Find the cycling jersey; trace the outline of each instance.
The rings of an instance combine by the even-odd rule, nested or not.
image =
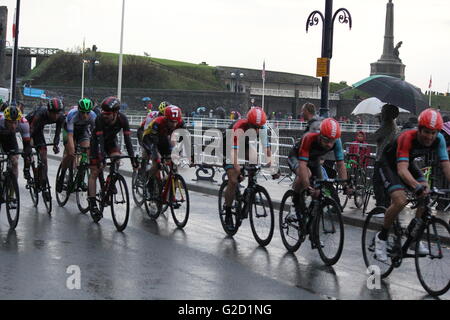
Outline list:
[[[5,152],[13,151],[13,150],[17,151],[18,147],[16,135],[16,132],[20,133],[23,141],[23,147],[25,152],[30,152],[30,129],[28,121],[23,117],[19,122],[17,128],[15,132],[11,132],[6,126],[6,120],[2,114],[0,114],[0,142]]]
[[[65,129],[66,129],[68,133],[73,133],[75,129],[76,130],[86,130],[90,129],[92,131],[95,125],[95,120],[97,116],[94,111],[90,111],[89,116],[86,120],[85,120],[81,118],[81,114],[78,110],[78,109],[73,108],[75,109],[71,109],[67,115],[65,123]]]
[[[403,131],[396,139],[386,146],[381,160],[396,169],[396,162],[411,162],[416,158],[424,156],[435,150],[439,160],[442,161],[448,161],[449,159],[446,146],[445,139],[441,133],[438,133],[436,138],[432,145],[428,147],[421,145],[417,139],[417,129]]]
[[[321,146],[319,141],[320,137],[320,133],[307,133],[301,138],[300,145],[298,152],[298,160],[305,161],[310,163],[319,161],[320,157],[333,150],[337,162],[344,160],[343,150],[342,145],[341,139],[336,139],[334,146],[330,149],[326,149]]]
[[[120,151],[117,141],[117,135],[122,129],[127,152],[130,157],[134,157],[134,152],[131,140],[131,133],[128,120],[125,114],[118,112],[116,119],[112,124],[107,124],[104,120],[102,116],[98,116],[95,121],[95,127],[91,139],[91,154],[93,159],[98,157],[103,158],[104,153],[110,154],[116,151]]]
[[[159,112],[157,111],[153,111],[149,113],[148,114],[144,120],[141,123],[140,127],[142,127],[144,131],[147,129],[151,122],[159,116]]]
[[[249,129],[253,129],[252,128],[251,124],[249,124],[247,119],[240,119],[234,123],[230,126],[231,128],[234,132],[240,129],[241,129],[243,134],[244,133]],[[267,127],[265,125],[263,126],[262,126],[259,132],[263,132],[264,133],[260,135],[260,137],[262,141],[262,145],[268,149],[269,145],[266,131]],[[234,135],[233,140],[233,144],[232,148],[234,149],[238,149],[239,147],[238,143],[240,134],[239,133]],[[248,144],[246,140],[246,149],[248,149]],[[265,131],[260,131],[263,130]]]
[[[161,116],[156,118],[148,125],[148,126],[146,130],[144,130],[143,137],[148,136],[146,135],[161,136],[168,136],[172,134],[176,129],[185,127],[184,122],[177,124],[177,125],[173,130],[169,129],[168,124],[168,120],[165,116]]]
[[[434,151],[436,151],[439,161],[449,161],[445,140],[441,133],[438,133],[436,138],[432,145],[428,147],[421,145],[417,139],[417,129],[404,131],[391,142],[387,144],[381,157],[377,174],[380,176],[386,190],[390,193],[399,190],[405,189],[405,186],[402,180],[398,174],[397,167],[397,162],[409,162],[408,169],[416,181],[421,182],[426,181],[421,171],[414,162],[414,159],[420,157],[424,156]]]
[[[56,123],[55,135],[53,143],[56,145],[59,145],[61,130],[65,120],[64,114],[60,113],[55,121],[51,120],[49,116],[49,110],[45,107],[41,107],[36,110],[28,114],[26,118],[29,123],[30,127],[30,135],[33,140],[35,145],[45,144],[46,143],[43,131],[45,126],[46,125]]]

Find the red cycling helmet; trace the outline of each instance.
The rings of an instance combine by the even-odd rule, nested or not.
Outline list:
[[[53,112],[59,112],[63,110],[64,109],[63,104],[61,100],[57,98],[51,98],[47,103],[47,107],[48,111]]]
[[[337,139],[341,137],[341,129],[339,123],[335,119],[331,118],[326,118],[321,122],[320,129],[320,134],[325,137],[331,139]]]
[[[421,127],[425,127],[432,130],[441,130],[443,126],[443,120],[441,114],[437,110],[430,108],[428,108],[421,112],[418,119],[418,126]]]
[[[164,116],[171,121],[176,121],[179,123],[181,123],[182,119],[182,113],[180,108],[174,105],[169,105],[171,106],[166,107],[164,111]]]
[[[265,112],[259,107],[253,107],[248,111],[247,115],[247,119],[250,124],[257,126],[262,126],[266,123],[267,117]]]

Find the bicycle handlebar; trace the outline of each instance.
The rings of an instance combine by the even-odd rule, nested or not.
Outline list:
[[[57,145],[53,143],[47,143],[43,144],[33,145],[32,147],[36,149],[42,147],[53,146]]]

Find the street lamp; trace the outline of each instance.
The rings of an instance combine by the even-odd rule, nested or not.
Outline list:
[[[325,117],[329,117],[329,103],[328,99],[329,91],[329,65],[332,57],[333,41],[333,27],[335,19],[339,14],[339,22],[343,24],[349,24],[349,28],[351,29],[352,23],[352,19],[350,13],[347,9],[343,8],[338,9],[333,15],[332,10],[333,0],[325,0],[325,17],[320,11],[314,10],[309,16],[306,23],[306,32],[308,32],[309,26],[317,25],[320,17],[322,21],[323,30],[322,33],[322,50],[321,57],[326,61],[326,72],[323,72],[321,88],[321,99],[320,116]]]
[[[232,80],[232,87],[234,88],[234,92],[240,92],[240,84],[241,80],[245,75],[245,74],[241,72],[238,70],[239,71],[231,72],[230,75],[233,81],[234,79],[234,85]]]

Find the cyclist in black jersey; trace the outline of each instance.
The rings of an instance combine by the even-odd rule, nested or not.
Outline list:
[[[382,178],[384,187],[390,195],[391,200],[391,204],[386,211],[383,226],[375,238],[375,253],[379,261],[387,261],[387,242],[389,231],[399,213],[403,210],[407,202],[405,190],[407,188],[412,191],[419,197],[425,197],[429,192],[429,186],[421,171],[413,162],[415,158],[423,156],[435,150],[446,178],[450,182],[450,164],[446,146],[445,140],[440,131],[443,125],[443,121],[440,113],[436,110],[430,108],[423,111],[419,116],[419,124],[418,129],[407,130],[402,133],[384,148],[380,163],[379,173]],[[417,208],[416,218],[419,222],[425,208],[423,206]],[[424,245],[420,244],[419,247],[420,254],[426,254],[427,250]],[[410,248],[415,248],[415,243],[413,243]]]
[[[90,169],[88,198],[90,209],[97,217],[99,221],[102,216],[97,207],[95,195],[96,195],[96,181],[100,172],[104,169],[102,164],[106,155],[111,157],[120,155],[121,153],[117,139],[117,135],[122,129],[127,152],[130,157],[133,168],[137,170],[139,166],[138,162],[134,155],[134,152],[131,140],[131,133],[127,116],[119,111],[121,103],[119,99],[115,97],[106,97],[101,104],[102,113],[96,118],[95,125],[90,144]]]
[[[62,101],[57,98],[52,98],[47,103],[47,107],[41,107],[28,114],[26,118],[30,126],[30,134],[32,141],[32,145],[38,147],[38,151],[40,154],[43,165],[42,170],[43,177],[47,177],[47,147],[45,146],[46,142],[44,135],[44,129],[46,125],[55,123],[56,125],[55,133],[53,141],[53,150],[55,154],[59,154],[59,146],[61,130],[65,120],[65,117],[63,113],[64,107]],[[41,179],[42,186],[45,190],[46,179]],[[45,192],[44,193],[44,197],[50,198],[50,195]],[[29,166],[26,166],[26,170],[29,170]]]

